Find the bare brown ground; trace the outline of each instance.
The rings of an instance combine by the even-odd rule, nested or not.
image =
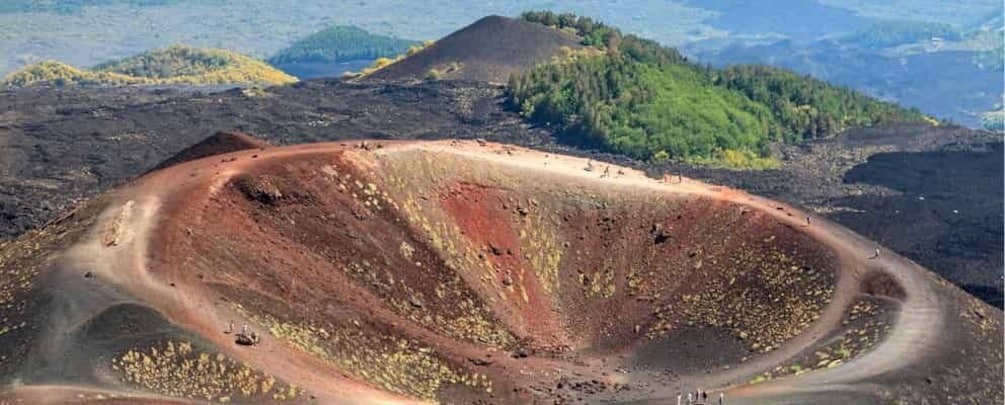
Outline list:
[[[74,404],[100,403],[105,404],[142,404],[146,405],[169,404],[184,404],[189,402],[184,400],[172,398],[141,394],[103,391],[86,387],[64,386],[48,386],[40,385],[14,389],[0,395],[0,403],[9,404],[41,404],[45,403]]]
[[[170,323],[199,336],[231,358],[301,388],[320,403],[400,403],[427,401],[526,403],[531,401],[670,400],[679,392],[702,386],[741,401],[768,398],[781,402],[820,392],[871,392],[875,379],[899,373],[937,357],[949,341],[937,333],[960,301],[920,267],[888,251],[870,259],[875,244],[818,217],[807,227],[804,213],[772,201],[690,180],[663,184],[625,168],[585,170],[586,160],[491,144],[445,141],[309,145],[242,151],[184,163],[147,176],[108,197],[109,205],[87,236],[63,254],[63,259],[161,313]],[[823,344],[865,293],[894,301],[895,320],[879,345],[839,365],[749,386],[752,378]],[[688,328],[712,328],[710,347],[737,348],[748,353],[725,368],[701,368],[701,359],[670,357],[662,369],[632,367],[636,350],[654,344],[670,344]],[[46,391],[30,386],[8,391],[8,397],[30,402],[63,402],[76,388]],[[227,324],[248,325],[266,337],[255,347],[237,346]],[[1001,322],[986,324],[991,333],[1001,334]],[[699,366],[685,371],[675,361]],[[1002,366],[999,351],[989,361]]]

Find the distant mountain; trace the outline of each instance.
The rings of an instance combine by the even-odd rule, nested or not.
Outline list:
[[[816,1],[798,0],[773,0],[768,7],[763,1],[753,0],[687,0],[686,4],[717,11],[719,15],[707,21],[715,28],[737,34],[752,35],[770,33],[777,33],[796,40],[807,41],[827,34],[852,32],[866,25],[868,20],[847,9],[822,4]]]
[[[353,26],[334,26],[315,33],[297,41],[268,59],[267,62],[274,65],[297,63],[314,63],[319,62],[332,63],[362,60],[372,60],[382,57],[391,57],[404,53],[412,46],[419,45],[420,41],[394,38],[386,36],[372,34],[360,28]]]
[[[51,13],[71,13],[78,12],[84,7],[119,5],[138,7],[171,5],[192,0],[65,0],[51,1],[29,0],[4,0],[0,5],[0,13],[50,12]]]
[[[712,50],[703,50],[688,53],[699,60],[718,66],[752,63],[768,64],[789,69],[837,84],[853,88],[879,98],[919,109],[931,115],[971,126],[980,126],[980,113],[989,109],[1001,100],[1004,85],[1000,65],[994,66],[996,60],[1000,63],[1001,50],[986,53],[963,50],[951,50],[896,56],[858,46],[850,46],[832,41],[819,41],[809,44],[799,44],[788,40],[770,44],[750,46],[736,44]]]
[[[852,33],[839,37],[837,41],[843,44],[855,45],[873,49],[879,49],[914,43],[921,41],[929,41],[936,37],[940,41],[957,41],[963,39],[964,31],[948,24],[929,22],[907,21],[897,20],[899,21],[877,21]]]
[[[560,55],[563,51],[581,48],[580,41],[575,35],[525,21],[499,16],[488,16],[433,43],[416,53],[367,75],[364,80],[420,80],[426,78],[491,82],[504,82],[514,73],[534,66]]]
[[[419,41],[410,40],[372,34],[356,26],[333,26],[312,34],[291,44],[268,59],[269,63],[289,74],[302,79],[325,77],[337,77],[348,71],[355,72],[363,69],[379,58],[392,58],[406,53],[411,48],[422,45]]]
[[[998,109],[1000,110],[985,112],[982,116],[982,126],[987,130],[999,132],[1005,130],[1005,111]]]
[[[260,61],[226,50],[194,48],[175,45],[120,60],[103,63],[85,71],[60,62],[48,61],[29,66],[4,78],[2,84],[18,87],[42,83],[60,86],[65,85],[174,85],[178,84],[201,85],[241,84],[248,85],[273,85],[293,83],[296,79]]]

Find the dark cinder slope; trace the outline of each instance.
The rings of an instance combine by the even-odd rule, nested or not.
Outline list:
[[[575,36],[533,23],[499,16],[488,16],[440,40],[421,51],[363,78],[368,81],[423,79],[433,68],[442,73],[439,79],[491,82],[506,82],[512,73],[538,64],[560,53],[561,47],[580,48],[579,40]],[[459,64],[460,68],[449,73],[451,64]]]
[[[175,155],[156,166],[152,171],[161,169],[185,162],[198,159],[209,156],[242,150],[260,148],[265,148],[271,146],[268,142],[256,138],[248,134],[240,132],[234,132],[220,131],[200,142],[179,152]]]

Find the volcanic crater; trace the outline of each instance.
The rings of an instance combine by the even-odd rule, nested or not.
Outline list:
[[[870,258],[874,245],[842,228],[772,201],[682,178],[657,181],[630,170],[580,159],[473,141],[369,142],[250,149],[186,162],[150,174],[15,242],[59,254],[5,257],[6,263],[37,270],[21,288],[3,292],[23,307],[3,310],[10,319],[26,311],[51,315],[31,318],[19,334],[29,352],[7,353],[16,360],[5,370],[36,385],[100,388],[134,400],[286,401],[334,403],[436,401],[462,403],[525,403],[531,401],[665,400],[699,386],[743,399],[800,380],[805,396],[817,384],[823,393],[903,369],[922,354],[940,354],[939,343],[917,334],[919,318],[932,328],[942,324],[941,307],[959,307],[982,313],[994,310],[962,294],[934,293],[924,270],[889,252]],[[1001,343],[1001,323],[987,316],[961,323],[978,341]],[[245,326],[263,337],[257,346],[236,346],[234,334]],[[60,391],[13,390],[19,398],[62,399]],[[853,363],[869,356],[883,363],[865,372]],[[940,295],[948,304],[922,303]],[[1000,350],[987,360],[1001,365]]]

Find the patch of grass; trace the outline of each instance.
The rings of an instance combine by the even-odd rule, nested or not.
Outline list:
[[[776,169],[780,167],[781,163],[778,158],[771,156],[763,157],[749,150],[723,150],[719,149],[709,158],[695,157],[685,159],[688,163],[739,170],[765,170]]]
[[[382,389],[399,394],[412,395],[427,401],[435,401],[441,388],[447,385],[460,385],[492,391],[492,383],[485,374],[467,373],[451,366],[439,358],[433,350],[403,339],[387,335],[377,335],[346,327],[323,328],[307,324],[297,324],[282,322],[270,317],[254,317],[267,326],[272,335],[288,343],[362,379]]]
[[[191,343],[167,341],[163,344],[141,349],[130,350],[112,361],[112,369],[122,373],[124,381],[134,384],[162,395],[226,403],[239,398],[251,399],[256,398],[267,398],[278,401],[294,400],[305,393],[295,386],[277,382],[275,378],[232,360],[221,354],[213,354],[194,349]]]

